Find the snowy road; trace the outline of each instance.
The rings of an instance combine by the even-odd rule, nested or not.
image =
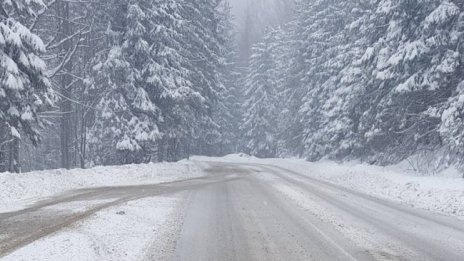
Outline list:
[[[173,195],[180,195],[182,202],[175,213],[179,222],[171,222],[171,230],[176,233],[173,245],[167,243],[163,258],[149,248],[144,250],[144,260],[155,260],[163,259],[172,260],[461,260],[464,255],[464,223],[453,218],[438,215],[374,198],[320,181],[283,168],[268,165],[210,162],[205,165],[206,177],[155,185],[103,188],[73,192],[48,200],[26,210],[0,215],[0,254],[6,255],[44,237],[51,236],[104,209],[145,198]],[[88,202],[84,211],[52,211],[49,207],[73,202]],[[135,260],[129,256],[122,260]]]

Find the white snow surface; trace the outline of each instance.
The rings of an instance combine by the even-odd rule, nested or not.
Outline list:
[[[259,159],[243,154],[237,154],[220,158],[194,157],[192,161],[111,167],[98,167],[86,170],[60,170],[36,172],[20,174],[0,174],[0,211],[12,211],[46,197],[72,189],[107,186],[152,184],[202,176],[205,162],[210,161],[274,165],[297,172],[306,176],[322,180],[366,194],[376,197],[447,215],[457,216],[464,219],[464,180],[460,178],[457,171],[449,170],[436,177],[423,176],[408,169],[407,165],[402,164],[388,167],[381,167],[355,163],[347,163],[341,164],[329,161],[324,161],[313,163],[298,159]],[[100,211],[88,218],[58,232],[34,242],[6,256],[1,260],[69,260],[169,260],[173,258],[176,243],[182,224],[185,194],[180,194],[148,198],[132,201]],[[373,248],[382,247],[382,242],[392,242],[391,248],[397,248],[392,238],[377,238],[367,241],[361,234],[370,232],[370,227],[354,223],[350,226],[338,226],[345,222],[337,213],[319,205],[311,195],[272,181],[274,187],[325,222],[337,225],[339,230],[356,242]],[[84,211],[91,205],[105,203],[105,201],[97,201],[65,203],[51,207],[58,210],[71,208],[75,211]],[[260,177],[272,179],[272,175]]]
[[[15,211],[22,209],[38,201],[57,194],[76,189],[99,187],[153,184],[161,183],[197,177],[204,175],[199,167],[196,163],[185,160],[177,163],[152,163],[148,164],[106,167],[96,167],[91,169],[53,170],[41,171],[17,174],[9,173],[0,173],[0,213]]]
[[[366,194],[376,197],[447,215],[457,216],[464,219],[464,180],[457,170],[449,169],[435,176],[425,176],[410,170],[406,164],[402,164],[387,167],[373,166],[353,162],[340,164],[331,161],[309,162],[299,159],[259,159],[243,154],[234,154],[222,158],[194,157],[192,161],[182,161],[178,163],[164,163],[92,168],[85,170],[54,170],[15,174],[8,173],[0,174],[0,213],[12,211],[21,209],[40,200],[62,192],[74,189],[109,186],[153,184],[202,176],[201,161],[217,161],[241,163],[261,163],[280,166],[314,178],[322,180]]]
[[[243,154],[236,154],[220,158],[195,157],[196,160],[211,161],[222,161],[240,163],[251,163],[266,164],[278,166],[297,172],[301,174],[369,195],[379,198],[396,202],[417,208],[426,210],[445,215],[454,216],[464,219],[464,180],[459,172],[453,168],[448,169],[434,176],[426,176],[411,170],[406,163],[388,167],[375,166],[353,162],[347,163],[337,163],[332,161],[310,162],[299,159],[260,159]]]
[[[59,261],[63,260],[72,261],[90,261],[95,260],[106,261],[121,260],[153,260],[152,255],[164,260],[172,258],[177,237],[176,227],[182,227],[177,223],[181,220],[179,212],[182,196],[174,196],[172,197],[153,197],[129,202],[120,206],[112,207],[96,213],[91,217],[71,227],[34,242],[22,248],[3,258],[2,261],[27,261],[31,260],[40,261]]]

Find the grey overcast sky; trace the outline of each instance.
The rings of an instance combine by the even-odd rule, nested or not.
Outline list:
[[[255,12],[253,16],[258,17],[260,23],[267,24],[273,26],[281,22],[285,14],[291,7],[292,0],[229,0],[229,1],[233,7],[233,12],[235,19],[236,23],[241,26],[247,26],[243,24],[248,6],[250,6],[252,12]]]
[[[251,45],[259,41],[266,27],[271,26],[275,26],[285,21],[287,12],[291,9],[292,0],[229,0],[229,1],[233,8],[233,12],[237,31],[237,37],[239,48],[240,61],[247,61],[250,54],[249,52]],[[248,13],[252,18],[247,20]]]
[[[230,0],[231,5],[233,6],[233,10],[234,16],[237,22],[241,20],[245,12],[248,0]]]

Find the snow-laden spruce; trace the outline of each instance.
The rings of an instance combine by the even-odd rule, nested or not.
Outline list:
[[[41,123],[38,113],[40,109],[50,105],[52,100],[51,85],[46,75],[46,65],[39,55],[46,51],[44,44],[38,36],[30,31],[28,27],[21,22],[35,17],[35,9],[44,8],[43,2],[39,0],[30,1],[25,0],[3,1],[0,5],[0,128],[0,172],[6,170],[19,172],[21,170],[19,159],[19,144],[21,139],[29,139],[36,145],[40,140],[37,128]],[[8,160],[6,154],[7,146],[10,152]]]
[[[232,51],[233,45],[226,46],[231,39],[230,33],[232,29],[230,11],[225,2],[157,0],[158,1],[135,1],[117,3],[118,8],[110,8],[111,18],[108,35],[112,36],[107,51],[93,67],[93,84],[103,95],[97,106],[95,123],[90,132],[92,148],[99,156],[95,161],[107,164],[137,162],[146,162],[152,160],[174,160],[187,156],[192,153],[210,153],[222,140],[222,135],[227,132],[226,122],[223,118],[228,111],[222,108],[228,92],[235,88],[224,79],[232,72],[234,65],[228,67],[231,71],[225,71],[226,60],[236,59],[227,53]],[[231,148],[229,139],[227,152]]]
[[[273,122],[268,130],[287,125],[292,126],[291,131],[287,128],[280,128],[271,136],[280,144],[292,144],[292,146],[278,146],[273,155],[299,155],[315,161],[325,157],[340,159],[354,158],[378,164],[387,164],[400,161],[414,154],[428,154],[439,151],[444,157],[434,156],[437,164],[456,162],[463,151],[460,147],[463,134],[462,121],[462,70],[464,31],[464,5],[461,1],[439,0],[417,1],[386,0],[336,1],[320,0],[316,1],[303,0],[298,2],[293,21],[289,23],[286,32],[289,44],[295,47],[288,49],[286,68],[278,70],[288,72],[287,77],[280,77],[285,83],[272,82],[267,93],[286,91],[278,100],[285,105],[277,111],[282,115],[289,111],[297,120],[290,122],[284,117],[274,122],[276,117],[273,112],[261,119],[262,123]],[[250,93],[249,110],[264,98],[260,93]],[[260,77],[267,77],[267,71],[245,77],[249,82]],[[262,64],[251,62],[249,72],[263,69]],[[278,55],[273,50],[271,63],[278,63]],[[276,39],[269,43],[264,38],[263,44],[278,44],[282,40]],[[250,136],[247,143],[256,149],[254,138]],[[275,106],[268,106],[266,111],[273,111]],[[257,151],[249,149],[257,155]]]

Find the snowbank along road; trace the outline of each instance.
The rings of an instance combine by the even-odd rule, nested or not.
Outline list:
[[[31,243],[52,237],[64,229],[73,230],[77,225],[102,210],[146,198],[179,195],[183,203],[176,205],[178,210],[173,212],[179,222],[171,222],[165,229],[173,231],[174,244],[165,244],[162,257],[149,249],[153,244],[147,244],[141,259],[150,260],[360,260],[464,260],[464,223],[456,218],[439,215],[378,199],[315,179],[287,169],[272,165],[211,162],[203,162],[205,177],[153,185],[96,188],[67,192],[20,211],[0,214],[0,256],[8,260],[14,260],[15,252],[28,247]],[[72,207],[72,202],[89,202],[83,210],[56,211],[52,206],[66,204]],[[136,260],[135,255],[127,255],[122,260]]]

